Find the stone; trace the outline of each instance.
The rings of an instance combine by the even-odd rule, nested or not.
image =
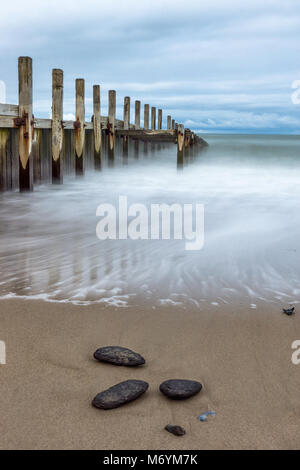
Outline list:
[[[103,347],[98,349],[94,354],[94,358],[99,361],[108,363],[120,366],[137,366],[145,364],[145,359],[139,354],[129,349],[117,346],[109,346]]]
[[[92,404],[94,407],[102,409],[111,409],[116,408],[132,401],[136,399],[146,392],[149,386],[147,382],[139,380],[127,380],[111,387],[108,389],[100,393],[93,399]]]
[[[201,383],[196,381],[188,380],[174,379],[172,380],[168,380],[164,382],[160,385],[160,390],[163,394],[172,399],[179,400],[188,398],[193,396],[201,391],[202,387]]]
[[[175,425],[170,425],[170,424],[166,426],[165,429],[166,430],[170,433],[171,433],[177,436],[182,436],[186,434],[185,430],[181,426]]]
[[[295,312],[295,307],[292,307],[288,308],[283,308],[283,313],[284,313],[289,316],[293,315]]]

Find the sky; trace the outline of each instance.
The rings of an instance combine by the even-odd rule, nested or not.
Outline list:
[[[34,88],[34,113],[36,117],[51,117],[51,68],[62,68],[64,72],[64,114],[66,119],[73,119],[75,108],[75,78],[84,78],[86,83],[86,115],[88,121],[92,113],[92,84],[101,84],[102,114],[107,116],[107,91],[114,88],[117,92],[117,117],[122,118],[124,96],[131,96],[133,122],[134,99],[163,109],[164,123],[168,114],[185,126],[203,133],[273,133],[298,134],[300,128],[300,1],[296,0],[188,0],[181,2],[170,0],[85,0],[81,3],[67,0],[29,0],[24,1],[15,0],[1,4],[0,31],[0,80],[6,85],[6,103],[17,104],[17,57],[26,55],[33,58]]]

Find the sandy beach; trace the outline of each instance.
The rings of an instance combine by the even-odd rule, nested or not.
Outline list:
[[[240,304],[224,306],[203,305],[200,309],[182,309],[178,307],[144,308],[115,308],[98,305],[84,306],[25,300],[1,300],[0,305],[0,339],[7,344],[7,364],[0,366],[0,449],[7,449],[208,449],[295,449],[299,447],[300,431],[299,427],[300,409],[299,405],[300,367],[291,363],[291,343],[300,338],[300,316],[288,317],[282,314],[277,304],[257,304],[257,309],[253,310]],[[97,410],[91,406],[91,400],[99,392],[125,379],[141,379],[150,382],[149,391],[137,401],[117,409],[108,411]],[[122,345],[141,353],[147,361],[145,366],[138,368],[117,367],[96,362],[92,354],[97,348],[106,345]],[[159,383],[170,378],[198,379],[203,385],[202,393],[188,400],[177,402],[168,400],[158,391]],[[163,430],[168,423],[182,425],[186,430],[185,437],[176,437]],[[203,424],[196,417],[206,410],[214,410],[216,415]]]

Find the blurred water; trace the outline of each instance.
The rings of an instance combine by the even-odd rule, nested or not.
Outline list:
[[[100,173],[90,172],[83,179],[67,178],[62,187],[40,186],[31,194],[7,193],[0,195],[0,297],[22,296],[57,301],[70,301],[78,303],[105,302],[118,306],[139,305],[146,302],[154,306],[168,304],[196,305],[201,307],[201,302],[229,303],[241,298],[254,307],[257,300],[291,302],[300,301],[300,259],[299,255],[300,223],[299,207],[300,199],[300,138],[288,136],[229,136],[212,135],[205,137],[210,146],[204,150],[189,152],[182,166],[176,163],[176,146],[168,145],[160,149],[149,146],[146,154],[142,143],[138,157],[135,152],[130,152],[128,160],[117,154],[114,164],[105,165]],[[96,208],[101,203],[117,203],[119,195],[128,195],[128,203],[201,203],[205,205],[205,244],[201,251],[184,251],[184,241],[176,240],[98,240],[95,232],[97,223]]]

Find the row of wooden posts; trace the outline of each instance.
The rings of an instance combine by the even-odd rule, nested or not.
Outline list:
[[[82,175],[84,171],[85,136],[88,130],[93,131],[93,140],[95,167],[101,168],[101,161],[103,130],[106,133],[109,159],[114,157],[116,135],[123,138],[123,150],[127,151],[129,138],[140,140],[156,142],[177,142],[177,150],[180,156],[183,152],[185,147],[197,144],[197,136],[182,125],[175,122],[169,114],[167,118],[167,129],[162,130],[163,116],[162,108],[157,111],[155,107],[151,107],[151,124],[149,103],[144,105],[144,127],[141,129],[141,101],[135,101],[135,115],[134,124],[130,124],[130,97],[124,97],[124,112],[123,121],[116,119],[116,91],[112,90],[108,91],[108,117],[101,116],[101,98],[99,85],[93,85],[93,116],[91,122],[85,122],[85,84],[84,79],[76,79],[76,121],[63,121],[63,71],[59,69],[52,69],[52,119],[35,119],[33,115],[32,92],[32,59],[28,57],[19,57],[18,62],[19,94],[19,105],[0,104],[0,189],[4,190],[17,187],[13,177],[18,169],[18,185],[20,191],[29,191],[33,190],[34,170],[33,160],[35,155],[36,141],[35,133],[39,130],[49,130],[50,134],[47,144],[50,148],[52,183],[59,184],[63,183],[63,159],[66,152],[64,142],[67,138],[66,130],[74,132],[75,171],[76,175]]]

